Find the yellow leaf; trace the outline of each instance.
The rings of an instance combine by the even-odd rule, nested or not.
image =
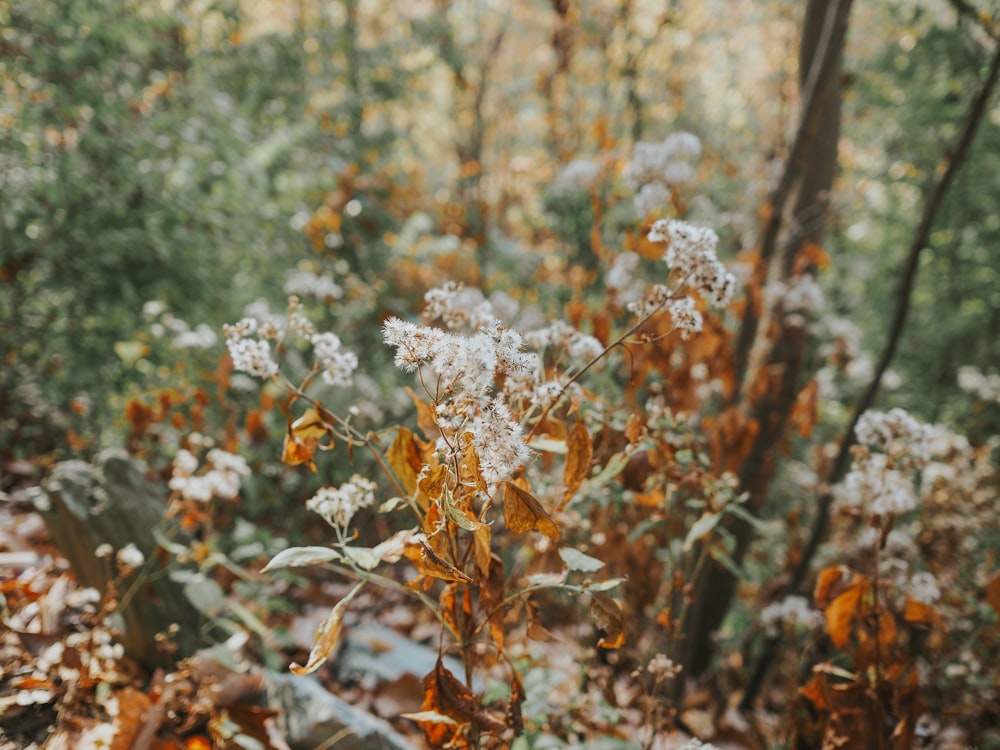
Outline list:
[[[414,442],[413,433],[403,427],[397,427],[397,434],[386,454],[386,459],[404,489],[412,496],[418,485],[418,476],[422,467],[422,463]]]
[[[320,667],[333,652],[339,643],[343,622],[343,617],[350,602],[362,588],[364,584],[363,582],[358,584],[342,599],[334,606],[330,613],[318,629],[314,641],[306,666],[301,666],[293,662],[290,667],[291,671],[298,675],[310,674]]]
[[[281,461],[291,466],[306,463],[315,471],[313,460],[316,450],[321,447],[320,442],[324,436],[331,435],[330,445],[324,446],[326,450],[333,447],[331,426],[324,420],[319,411],[314,407],[310,407],[297,419],[289,425],[285,437]]]
[[[564,507],[580,487],[582,483],[589,475],[593,452],[591,440],[583,421],[578,421],[569,437],[567,455],[564,470],[564,477],[565,493],[560,507]]]
[[[502,484],[504,511],[504,518],[507,528],[517,535],[529,530],[537,530],[554,541],[559,541],[560,533],[557,527],[548,514],[531,493],[506,480]]]

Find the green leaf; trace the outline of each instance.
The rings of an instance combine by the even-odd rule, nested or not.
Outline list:
[[[569,571],[592,572],[601,569],[605,564],[603,561],[585,554],[573,548],[560,548],[558,552]]]
[[[611,590],[617,587],[625,581],[625,578],[615,578],[597,582],[587,582],[583,584],[583,588],[589,591],[599,592],[603,592]]]
[[[264,573],[280,568],[293,567],[299,567],[343,559],[343,555],[337,551],[327,547],[311,546],[304,547],[293,547],[280,552],[260,571]]]
[[[689,551],[695,542],[709,534],[714,529],[721,519],[722,513],[705,513],[692,526],[683,544],[683,551]]]

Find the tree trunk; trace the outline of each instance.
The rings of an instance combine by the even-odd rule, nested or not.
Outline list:
[[[67,461],[57,465],[43,487],[45,493],[36,504],[54,542],[67,558],[80,585],[93,588],[103,595],[118,575],[114,554],[133,543],[147,560],[143,568],[121,582],[114,594],[121,604],[118,613],[125,625],[120,641],[128,655],[148,667],[171,667],[178,659],[193,655],[198,648],[209,644],[204,638],[204,618],[190,602],[182,585],[171,578],[161,561],[161,551],[153,531],[163,526],[165,492],[149,484],[132,458],[122,450],[108,450],[99,455],[96,465],[80,461]],[[175,624],[180,628],[169,640],[171,648],[163,649],[155,637]],[[101,545],[110,545],[111,556],[97,557],[96,552]]]
[[[757,280],[762,283],[769,278],[786,280],[794,275],[811,274],[815,270],[800,252],[807,244],[820,244],[825,230],[832,184],[836,173],[841,111],[841,66],[851,0],[809,0],[804,16],[799,68],[803,108],[784,174],[772,194],[758,248]],[[742,381],[734,407],[744,413],[748,424],[757,426],[756,435],[738,473],[741,489],[749,494],[747,508],[756,515],[762,508],[773,476],[776,454],[782,442],[789,415],[801,385],[802,360],[808,338],[805,328],[767,310],[752,310],[749,305],[739,340],[745,348],[740,358]],[[708,668],[712,653],[712,638],[728,610],[738,582],[726,568],[711,559],[696,581],[693,601],[684,624],[682,659],[687,675],[695,678]],[[729,526],[737,541],[732,557],[739,564],[752,541],[752,526],[736,519]]]

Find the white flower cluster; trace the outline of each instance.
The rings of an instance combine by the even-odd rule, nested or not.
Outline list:
[[[305,503],[307,508],[324,518],[330,525],[345,529],[358,510],[372,506],[375,501],[376,484],[370,480],[356,474],[338,488],[324,487]]]
[[[172,474],[169,484],[170,489],[179,492],[186,499],[202,502],[207,502],[214,498],[221,499],[233,499],[239,494],[241,477],[250,475],[250,469],[243,457],[218,449],[211,449],[206,456],[206,470],[199,474],[199,459],[187,449],[180,449],[174,458]]]
[[[601,163],[587,159],[579,158],[571,161],[560,170],[553,181],[552,188],[556,193],[568,193],[589,191],[599,178],[602,170]]]
[[[925,604],[932,604],[941,598],[941,592],[936,577],[930,572],[925,571],[913,574],[910,578],[905,587],[906,592],[912,599]]]
[[[782,625],[786,623],[811,629],[823,623],[823,614],[810,605],[805,597],[793,595],[768,605],[761,611],[761,620],[769,637],[777,635]]]
[[[932,429],[930,425],[919,422],[903,409],[896,408],[886,412],[868,411],[861,416],[854,432],[859,442],[879,449],[892,458],[897,465],[902,464],[906,466],[922,466],[930,457]]]
[[[357,356],[352,352],[342,349],[340,340],[334,333],[314,333],[310,340],[313,346],[314,354],[321,369],[321,373],[325,382],[331,385],[348,386],[352,385],[352,374],[358,365]]]
[[[919,422],[902,409],[894,409],[889,412],[866,412],[859,420],[855,433],[861,446],[843,485],[843,501],[847,504],[867,509],[873,516],[899,515],[917,507],[918,501],[913,481],[913,470],[926,464],[929,459],[931,427]]]
[[[765,293],[768,306],[777,307],[783,312],[787,324],[792,327],[803,328],[807,321],[807,314],[822,309],[825,304],[825,299],[822,289],[811,274],[802,274],[791,278],[786,281],[774,280],[769,284]]]
[[[440,322],[450,330],[469,330],[473,331],[492,326],[496,320],[492,306],[479,289],[468,287],[449,281],[442,287],[432,289],[425,293],[422,319],[429,324]]]
[[[289,316],[282,325],[268,317],[261,321],[254,317],[245,317],[235,324],[224,326],[228,350],[236,370],[266,379],[277,375],[279,368],[272,355],[270,342],[290,333],[311,344],[324,381],[331,385],[352,386],[352,375],[358,366],[358,359],[354,353],[343,349],[339,337],[330,332],[320,333],[302,311],[299,298],[293,295],[289,300]]]
[[[585,334],[563,321],[555,320],[545,327],[529,332],[525,334],[525,343],[533,348],[541,350],[548,347],[564,349],[576,363],[586,364],[603,353],[604,347],[598,339],[591,335]]]
[[[139,569],[145,562],[145,557],[142,552],[138,549],[134,543],[130,543],[117,551],[116,560],[119,567],[125,571]]]
[[[303,297],[312,297],[326,302],[339,299],[343,296],[343,289],[333,279],[329,274],[321,274],[306,270],[299,270],[290,276],[283,287],[285,294]]]
[[[272,356],[270,343],[262,338],[249,338],[258,332],[258,321],[253,318],[243,318],[235,324],[223,326],[226,337],[226,344],[235,369],[240,372],[244,372],[253,376],[265,379],[275,376],[279,369]]]
[[[975,396],[982,401],[1000,403],[1000,374],[994,373],[985,373],[973,366],[964,366],[958,369],[957,378],[958,385],[962,390]]]
[[[515,379],[538,370],[537,358],[522,351],[521,337],[516,331],[505,329],[495,319],[489,328],[483,328],[473,335],[463,335],[392,318],[383,325],[384,342],[396,349],[395,365],[409,372],[426,365],[436,373],[437,418],[439,427],[454,434],[466,430],[471,431],[481,469],[491,492],[529,458],[529,453],[519,424],[512,418],[503,396],[493,394],[496,375],[505,375]],[[457,449],[460,441],[452,441],[451,445]]]
[[[668,242],[664,258],[672,273],[677,272],[685,285],[698,291],[706,300],[720,307],[724,307],[731,301],[736,289],[736,279],[717,258],[716,251],[718,236],[712,229],[699,227],[680,220],[659,220],[653,224],[648,235],[650,242]]]
[[[701,144],[697,136],[687,132],[679,132],[668,135],[662,142],[639,141],[635,144],[630,161],[623,171],[623,178],[630,187],[637,189],[644,185],[655,183],[670,185],[681,183],[690,179],[693,174],[693,163],[701,156]]]

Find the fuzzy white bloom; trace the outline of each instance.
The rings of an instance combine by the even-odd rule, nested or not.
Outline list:
[[[927,604],[931,604],[941,598],[941,592],[937,580],[933,574],[929,572],[918,572],[911,577],[906,587],[906,593],[914,600]]]
[[[207,455],[208,462],[218,471],[231,472],[241,476],[247,476],[251,473],[246,461],[242,456],[225,451],[216,448],[209,451]]]
[[[611,266],[606,275],[605,282],[608,288],[618,290],[624,290],[630,285],[640,262],[640,257],[636,252],[627,251],[616,256]]]
[[[595,358],[604,351],[604,347],[599,340],[592,336],[581,332],[562,320],[555,320],[545,327],[526,333],[524,339],[526,344],[539,350],[549,347],[563,349],[577,362],[586,363]]]
[[[356,474],[338,488],[324,487],[305,503],[307,508],[321,516],[330,524],[342,528],[346,528],[357,511],[374,505],[376,484],[368,479]]]
[[[919,422],[903,409],[895,408],[888,412],[868,411],[861,416],[855,429],[855,434],[859,442],[882,450],[898,462],[918,466],[925,464],[930,457],[930,450],[932,429],[930,425]]]
[[[422,365],[429,363],[436,355],[443,343],[451,337],[443,330],[420,325],[393,317],[383,323],[383,341],[396,349],[395,362],[396,367],[408,372],[412,372]]]
[[[917,507],[918,501],[912,482],[908,474],[896,469],[888,468],[886,458],[883,454],[873,454],[862,460],[855,461],[851,470],[845,478],[843,487],[847,494],[844,499],[847,504],[865,508],[875,516],[899,515]]]
[[[270,346],[267,341],[246,338],[258,331],[258,322],[252,318],[244,318],[235,324],[224,326],[227,347],[235,369],[263,379],[271,378],[278,373],[278,364],[272,359]]]
[[[649,289],[647,293],[643,299],[632,302],[627,305],[627,309],[638,317],[643,318],[648,317],[662,308],[671,298],[672,294],[668,287],[662,284],[654,284]]]
[[[972,366],[964,366],[958,369],[957,378],[957,383],[962,390],[975,396],[979,399],[986,402],[1000,402],[1000,375],[994,372],[987,374]]]
[[[782,600],[768,605],[761,611],[761,620],[768,634],[772,636],[778,633],[782,624],[786,623],[807,628],[812,628],[822,624],[823,620],[823,614],[810,605],[808,600],[801,596],[788,596]]]
[[[498,398],[493,400],[472,422],[470,427],[473,437],[473,443],[479,462],[481,474],[488,487],[488,492],[492,495],[501,481],[507,479],[530,458],[530,450],[525,442],[521,426],[513,419],[505,402]]]
[[[804,326],[806,322],[805,315],[812,312],[822,309],[825,304],[825,298],[821,288],[812,275],[804,274],[792,278],[784,282],[777,280],[770,283],[766,291],[766,299],[770,305],[779,307],[785,315],[788,322],[792,325],[798,327]]]
[[[691,133],[681,132],[669,135],[661,142],[640,141],[635,144],[630,160],[622,175],[626,183],[634,189],[652,183],[676,184],[687,181],[694,174],[691,162],[697,160],[701,154],[701,144],[698,138]]]
[[[703,319],[701,313],[696,310],[694,299],[686,296],[670,302],[668,308],[674,323],[675,328],[681,331],[684,339],[688,338],[691,332],[696,333],[702,331]]]
[[[218,341],[218,337],[215,331],[211,327],[203,323],[198,325],[195,329],[182,332],[175,336],[171,343],[172,347],[176,349],[210,349],[216,345]]]
[[[553,181],[552,187],[556,192],[563,193],[588,191],[597,181],[601,173],[601,166],[599,162],[587,159],[578,158],[571,161],[560,170]]]
[[[198,459],[189,451],[182,449],[177,453],[173,462],[172,476],[168,484],[171,489],[180,493],[185,499],[200,502],[208,502],[214,498],[221,499],[234,499],[239,495],[241,478],[250,474],[250,469],[243,457],[218,449],[211,449],[206,456],[208,469],[199,475],[195,474],[199,465]]]
[[[671,191],[667,185],[659,182],[652,182],[644,185],[640,188],[633,198],[636,215],[643,218],[670,205]]]
[[[647,665],[647,671],[656,678],[660,680],[677,675],[681,670],[681,666],[674,663],[673,660],[662,653],[657,653],[650,661]]]
[[[343,296],[343,289],[327,274],[321,274],[306,270],[299,270],[290,276],[283,287],[285,294],[303,297],[313,297],[320,300],[327,301],[339,299]]]
[[[669,243],[664,254],[664,261],[688,286],[698,290],[702,296],[719,307],[723,307],[732,299],[736,289],[736,279],[716,257],[718,237],[712,229],[699,227],[677,220],[660,220],[654,223],[648,235],[649,241]]]
[[[120,568],[127,569],[136,569],[142,566],[145,562],[145,558],[142,552],[138,549],[134,543],[129,543],[127,546],[117,551],[116,560]]]
[[[348,386],[352,385],[352,374],[358,365],[358,359],[354,353],[342,349],[340,339],[334,333],[314,333],[310,340],[313,346],[314,354],[321,368],[324,381],[331,385]]]
[[[492,306],[479,289],[468,287],[449,281],[444,286],[432,289],[425,293],[422,317],[428,323],[440,321],[450,330],[467,329],[476,330],[493,325],[495,318]]]

